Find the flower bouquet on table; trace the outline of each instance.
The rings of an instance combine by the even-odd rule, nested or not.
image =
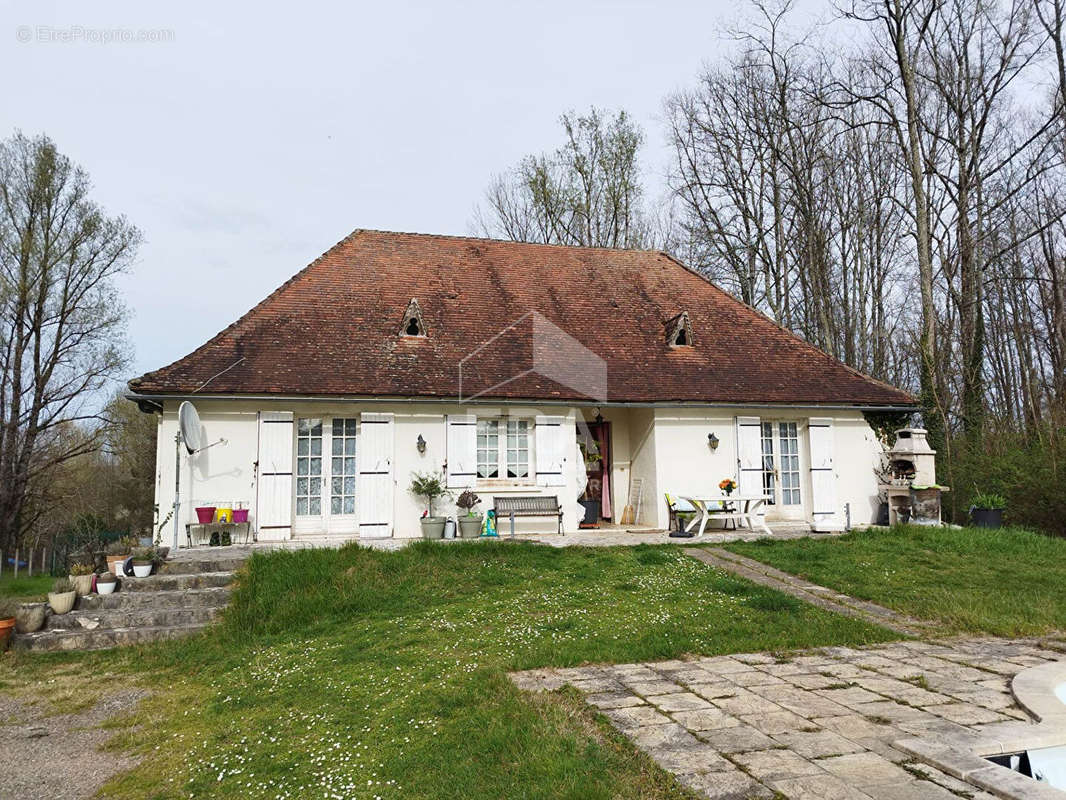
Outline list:
[[[724,478],[718,485],[727,497],[731,495],[737,488],[737,484],[735,480],[731,478]]]

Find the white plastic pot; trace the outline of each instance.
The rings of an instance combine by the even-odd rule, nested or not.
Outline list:
[[[101,595],[107,595],[113,593],[117,585],[116,581],[100,583],[98,580],[97,585],[97,592]]]
[[[151,574],[152,568],[151,564],[140,565],[134,564],[133,567],[134,575],[139,578],[147,577]]]

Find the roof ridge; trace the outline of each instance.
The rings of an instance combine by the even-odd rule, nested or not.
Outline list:
[[[536,247],[576,250],[604,251],[626,253],[662,253],[658,248],[636,248],[582,245],[572,245],[529,241],[482,236],[418,232],[414,231],[400,231],[380,229],[363,228],[359,231],[371,234],[380,234],[396,236],[407,236],[423,238],[495,243]]]

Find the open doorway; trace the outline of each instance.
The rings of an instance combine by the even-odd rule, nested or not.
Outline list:
[[[610,445],[611,423],[604,421],[598,414],[596,420],[587,424],[587,432],[578,428],[579,448],[583,456],[586,481],[585,491],[580,498],[580,502],[585,511],[580,527],[585,528],[596,528],[601,521],[610,521],[613,517],[611,498],[611,450]]]

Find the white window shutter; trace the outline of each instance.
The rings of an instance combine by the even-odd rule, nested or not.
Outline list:
[[[256,505],[256,527],[259,537],[267,540],[291,538],[292,530],[292,485],[294,434],[293,429],[294,421],[292,412],[264,411],[259,413],[258,438],[258,471]]]
[[[378,538],[391,536],[393,529],[393,489],[394,414],[389,413],[363,413],[360,417],[360,426],[357,450],[357,484],[356,501],[359,523],[360,537]]]
[[[763,463],[761,433],[761,419],[757,417],[745,417],[737,416],[736,421],[738,474],[738,491],[740,495],[755,496],[764,494],[763,477]]]
[[[838,531],[844,528],[838,508],[836,477],[834,461],[834,439],[833,420],[828,418],[811,418],[808,422],[812,510],[812,529],[816,531]]]
[[[564,425],[564,418],[556,416],[537,416],[535,420],[534,434],[536,483],[541,486],[562,486],[566,485],[565,474],[566,451],[564,437],[566,429]]]
[[[472,414],[447,415],[446,425],[447,431],[446,447],[447,485],[450,488],[466,488],[475,486],[477,477],[477,417]]]

